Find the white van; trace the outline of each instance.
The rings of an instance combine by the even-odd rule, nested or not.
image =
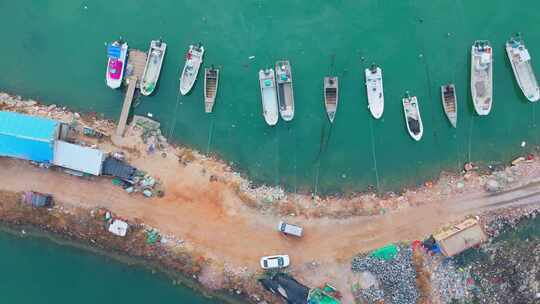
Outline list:
[[[278,231],[282,232],[282,233],[299,237],[301,237],[303,232],[303,228],[302,227],[286,223],[282,221],[280,221],[278,225]]]

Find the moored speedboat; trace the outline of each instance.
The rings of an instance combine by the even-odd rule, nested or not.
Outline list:
[[[423,132],[423,125],[420,113],[418,102],[416,96],[410,96],[408,91],[403,98],[402,101],[404,112],[407,129],[410,135],[414,140],[418,141],[422,138]]]
[[[180,77],[180,91],[182,95],[188,94],[192,88],[197,78],[198,73],[203,60],[205,48],[200,44],[196,45],[190,45],[188,51],[186,55],[186,59],[184,67],[182,73]]]
[[[120,41],[115,41],[107,46],[108,62],[106,74],[106,82],[109,87],[113,89],[119,88],[122,84],[128,51],[128,44],[124,42]]]
[[[291,121],[294,117],[294,98],[293,91],[292,74],[290,62],[286,60],[281,61],[277,61],[275,66],[275,70],[277,86],[277,93],[278,97],[279,111],[281,116],[284,121]]]
[[[488,115],[491,109],[493,100],[493,52],[489,41],[475,41],[471,49],[471,91],[474,107],[477,114],[483,116]]]
[[[271,69],[261,70],[259,72],[259,78],[261,93],[263,113],[265,120],[268,125],[273,126],[277,124],[279,118],[278,107],[278,103],[276,91],[275,79],[275,75],[274,70],[270,68]]]
[[[446,115],[449,121],[455,129],[457,125],[457,97],[455,88],[455,84],[447,84],[442,86],[441,87],[441,95],[443,108]]]
[[[327,114],[329,119],[331,123],[333,123],[337,109],[338,105],[339,95],[338,77],[324,77],[324,101]]]
[[[374,64],[369,68],[365,69],[366,88],[367,92],[368,102],[368,107],[372,115],[376,120],[382,117],[384,109],[384,95],[383,88],[382,69]]]
[[[158,82],[162,66],[167,45],[166,43],[160,40],[151,40],[150,47],[148,52],[147,59],[141,81],[141,93],[146,96],[150,95],[154,90]]]
[[[540,98],[540,91],[535,74],[532,67],[531,61],[531,57],[521,37],[518,35],[506,42],[506,50],[517,82],[523,93],[528,100],[532,102],[537,102]]]
[[[219,69],[215,69],[213,66],[210,68],[206,68],[205,71],[204,92],[205,94],[205,113],[212,113],[216,97],[219,83]]]

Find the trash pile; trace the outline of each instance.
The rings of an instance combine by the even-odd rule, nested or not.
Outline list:
[[[540,218],[532,217],[503,232],[489,244],[485,246],[476,255],[464,255],[456,264],[469,271],[472,279],[469,288],[471,290],[473,299],[479,303],[491,303],[495,304],[510,303],[540,303],[540,295],[538,291],[538,284],[540,248],[540,239],[537,234],[540,226]]]
[[[240,191],[247,193],[253,197],[257,201],[267,204],[280,201],[286,199],[287,195],[283,189],[279,187],[271,187],[263,185],[261,186],[256,186],[251,182],[244,179],[242,183],[240,183]]]
[[[147,153],[150,154],[155,152],[156,150],[161,151],[167,148],[168,144],[166,138],[162,134],[160,128],[160,123],[153,120],[149,118],[142,116],[135,115],[133,119],[132,125],[133,130],[139,131],[143,143],[147,145]]]
[[[125,190],[129,193],[138,192],[142,193],[146,197],[151,197],[155,196],[159,197],[163,197],[164,193],[161,182],[157,179],[149,175],[142,171],[137,171],[134,177],[132,185]]]
[[[142,193],[146,197],[150,198],[155,196],[160,197],[164,197],[164,192],[163,185],[160,180],[147,174],[143,171],[137,170],[133,176],[131,180],[128,181],[118,177],[113,178],[112,183],[123,188],[126,192],[131,193]]]
[[[110,211],[104,208],[97,208],[99,209],[89,211],[92,217],[97,217],[102,219],[108,232],[112,234],[117,236],[124,237],[127,235],[129,229],[129,225],[127,221],[118,217],[114,216]]]
[[[150,245],[152,245],[160,241],[161,237],[158,230],[156,229],[145,229],[146,239],[146,243]]]
[[[424,266],[431,275],[431,280],[433,297],[440,299],[444,303],[452,303],[452,301],[462,300],[469,298],[469,288],[471,288],[473,282],[470,276],[470,267],[457,267],[453,259],[444,258],[442,255],[436,255],[424,254]]]
[[[370,303],[377,303],[382,300],[384,303],[407,304],[415,304],[418,297],[418,292],[416,286],[416,272],[412,264],[412,249],[408,246],[403,246],[389,245],[375,251],[370,255],[366,256],[364,255],[353,258],[351,267],[353,272],[359,273],[365,278],[369,278],[370,280],[361,282],[353,287],[355,296],[358,300]]]

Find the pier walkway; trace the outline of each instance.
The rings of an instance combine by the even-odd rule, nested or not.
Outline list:
[[[121,137],[124,133],[132,103],[135,91],[138,81],[137,77],[131,76],[128,80],[128,86],[124,100],[121,114],[118,123],[116,131],[116,135]]]
[[[131,49],[133,50],[129,50],[128,61],[126,70],[125,83],[127,85],[127,89],[123,104],[122,111],[118,123],[116,131],[116,136],[121,138],[124,134],[136,89],[140,87],[140,80],[142,77],[147,57],[146,53],[139,50]]]

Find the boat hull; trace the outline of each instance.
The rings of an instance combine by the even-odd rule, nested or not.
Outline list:
[[[368,100],[368,107],[372,116],[376,119],[380,119],[382,117],[384,110],[384,95],[382,75],[382,71],[378,66],[373,73],[371,69],[365,69],[366,88]]]
[[[441,86],[441,98],[443,107],[445,114],[451,125],[455,128],[457,127],[457,95],[455,89],[455,87],[452,83],[447,85]]]
[[[493,75],[492,52],[489,42],[483,42],[486,43],[486,49],[483,51],[476,46],[477,43],[471,47],[471,91],[474,108],[478,115],[485,116],[489,114],[491,110],[493,101]]]
[[[423,135],[423,123],[421,118],[420,111],[418,103],[416,96],[411,97],[404,97],[402,100],[406,125],[409,135],[416,141],[420,141]],[[412,124],[416,122],[418,124],[416,127]]]
[[[151,41],[149,50],[147,55],[147,59],[143,73],[141,81],[141,86],[140,90],[142,95],[148,96],[153,93],[158,82],[164,58],[167,45],[166,43],[156,40]]]
[[[205,113],[212,113],[217,93],[219,82],[219,69],[212,69],[206,68],[205,71],[204,87],[205,97]]]
[[[280,115],[284,121],[291,121],[294,117],[294,113],[295,109],[291,67],[289,61],[284,60],[276,62],[275,69],[279,110]]]
[[[515,42],[519,44],[514,45],[511,40],[506,43],[506,51],[516,80],[525,97],[532,102],[537,102],[540,98],[540,91],[536,77],[533,69],[528,51],[522,42]]]
[[[339,86],[338,77],[325,77],[323,83],[324,81],[324,99],[325,107],[329,121],[333,123],[337,110],[339,99]]]
[[[125,68],[127,64],[128,47],[128,43],[123,43],[120,47],[121,53],[120,51],[120,56],[117,60],[121,62],[120,73],[119,77],[115,79],[112,76],[111,66],[115,64],[112,62],[116,59],[110,58],[108,60],[106,75],[106,80],[107,86],[112,89],[116,89],[121,87],[124,75]]]
[[[197,47],[190,45],[188,52],[188,57],[186,60],[182,73],[180,77],[180,91],[183,96],[189,93],[193,87],[196,81],[199,71],[201,65],[203,61],[204,53],[205,51],[203,46]]]
[[[261,92],[262,107],[263,111],[263,116],[266,122],[270,126],[275,126],[279,119],[278,102],[275,84],[275,74],[273,69],[269,69],[265,70],[259,70],[259,80]]]

